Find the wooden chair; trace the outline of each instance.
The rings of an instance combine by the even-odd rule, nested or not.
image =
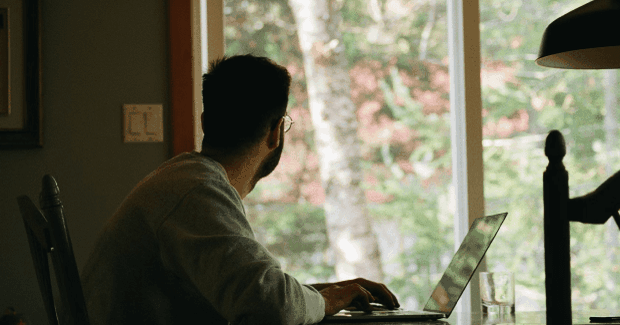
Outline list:
[[[620,228],[620,217],[618,213],[620,206],[620,172],[613,175],[591,193],[575,198],[569,198],[568,173],[563,164],[562,160],[566,153],[565,141],[563,136],[558,130],[552,130],[547,137],[545,145],[545,154],[548,158],[549,163],[543,175],[544,229],[545,260],[547,319],[547,325],[560,324],[572,324],[571,299],[570,242],[570,232],[569,225],[570,221],[595,224],[604,224],[612,215]]]
[[[62,204],[58,197],[59,191],[56,181],[51,175],[44,175],[42,182],[42,190],[40,194],[40,200],[41,212],[35,205],[28,196],[21,195],[17,199],[26,230],[37,278],[50,325],[59,325],[59,319],[53,296],[48,261],[48,254],[50,254],[53,265],[63,312],[63,324],[80,325],[88,325],[89,321],[81,284],[68,230],[64,217]]]

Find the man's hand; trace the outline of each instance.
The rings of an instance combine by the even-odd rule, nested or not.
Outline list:
[[[387,309],[393,309],[400,306],[394,294],[388,290],[385,285],[364,279],[359,278],[352,280],[344,281],[331,284],[316,284],[312,286],[320,292],[325,300],[325,315],[332,315],[347,307],[355,306],[359,309],[366,311],[372,310],[371,302],[383,304]]]
[[[340,286],[335,284],[320,291],[325,301],[325,316],[336,314],[341,310],[352,305],[356,305],[363,310],[370,310],[371,308],[370,302],[372,302],[376,299],[372,297],[372,294],[358,284],[352,284],[344,286]]]

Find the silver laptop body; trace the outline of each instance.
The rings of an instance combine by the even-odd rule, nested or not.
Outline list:
[[[427,320],[440,319],[449,317],[490,245],[495,237],[508,213],[502,213],[475,219],[463,241],[431,295],[422,311],[392,310],[381,310],[368,313],[361,311],[348,311],[344,310],[334,315],[325,317],[323,322],[357,322],[380,321]]]

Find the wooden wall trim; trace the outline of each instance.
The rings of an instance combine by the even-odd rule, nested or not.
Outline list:
[[[170,110],[171,126],[172,154],[176,155],[180,153],[194,150],[194,136],[193,105],[194,91],[192,73],[192,25],[191,0],[168,0],[169,14],[169,47],[170,69],[170,99],[171,106]]]

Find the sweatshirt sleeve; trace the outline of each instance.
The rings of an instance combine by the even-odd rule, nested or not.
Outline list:
[[[218,312],[232,324],[311,324],[321,321],[324,316],[324,300],[321,294],[311,287],[302,285],[293,277],[283,272],[278,261],[256,240],[246,218],[239,198],[233,188],[226,184],[213,184],[216,186],[199,186],[190,191],[169,214],[159,227],[157,234],[164,264],[179,277],[193,283]]]

